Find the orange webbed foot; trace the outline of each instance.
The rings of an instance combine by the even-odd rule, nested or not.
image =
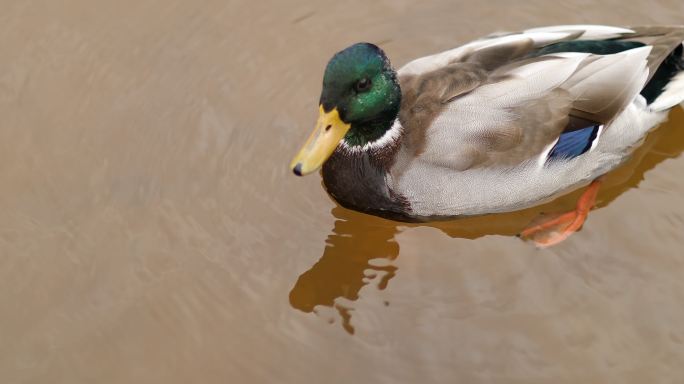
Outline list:
[[[595,204],[597,194],[601,184],[600,178],[591,183],[587,189],[581,196],[574,211],[561,214],[545,215],[535,220],[520,233],[520,237],[525,240],[529,240],[535,243],[539,247],[549,247],[560,243],[568,238],[572,234],[580,229],[586,220],[589,212]]]

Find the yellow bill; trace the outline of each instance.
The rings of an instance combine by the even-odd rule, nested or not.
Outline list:
[[[319,109],[319,117],[316,126],[314,130],[302,148],[291,162],[290,167],[296,175],[301,176],[308,174],[317,170],[332,154],[338,145],[349,130],[352,125],[344,123],[340,118],[339,113],[336,108],[326,113],[321,105]]]

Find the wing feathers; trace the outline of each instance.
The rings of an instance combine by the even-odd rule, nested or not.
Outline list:
[[[603,56],[599,60],[594,60],[577,71],[563,86],[572,96],[575,101],[573,106],[576,109],[590,114],[592,120],[605,123],[609,121],[634,98],[645,83],[648,72],[646,68],[646,60],[652,47],[646,46],[616,54]]]
[[[404,96],[399,118],[407,131],[406,149],[420,160],[461,170],[484,166],[505,166],[519,164],[548,152],[555,141],[564,142],[553,154],[582,153],[591,147],[591,143],[581,142],[596,137],[596,127],[607,124],[637,96],[648,79],[654,64],[662,62],[664,53],[677,39],[684,40],[684,28],[653,29],[638,27],[632,29],[590,25],[535,28],[518,33],[482,39],[453,50],[413,61],[398,71]],[[628,37],[638,39],[646,36],[655,37],[653,44],[608,55],[573,52],[552,53],[534,57],[535,50],[550,44],[572,39],[587,40],[622,38]],[[568,127],[570,116],[597,123],[581,133],[565,135],[565,140],[558,140]]]
[[[526,33],[555,32],[571,32],[580,33],[577,39],[582,40],[608,39],[615,38],[634,33],[634,31],[626,28],[597,25],[561,25],[557,26],[553,26],[528,29],[523,32]]]
[[[645,42],[653,47],[648,57],[648,66],[650,71],[649,80],[655,73],[657,69],[671,52],[684,41],[684,27],[680,26],[641,26],[631,28],[635,31],[635,35],[631,37],[639,41]]]

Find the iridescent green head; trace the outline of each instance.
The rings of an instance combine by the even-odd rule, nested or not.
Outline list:
[[[398,112],[401,99],[401,92],[396,78],[396,74],[384,52],[375,45],[367,43],[357,43],[338,53],[329,61],[324,75],[322,92],[320,102],[325,111],[329,111],[335,108],[339,111],[340,117],[344,122],[351,124],[351,128],[345,137],[345,141],[350,145],[362,145],[380,138],[391,125]]]
[[[334,151],[342,140],[349,146],[361,146],[378,140],[392,125],[398,114],[401,101],[401,92],[396,73],[392,68],[389,60],[381,49],[371,43],[357,43],[339,52],[332,57],[326,68],[323,81],[323,87],[320,99],[320,114],[316,128],[305,145],[292,162],[291,166],[295,174],[301,175],[309,173],[320,167]]]

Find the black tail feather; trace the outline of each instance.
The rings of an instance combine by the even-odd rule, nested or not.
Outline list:
[[[641,92],[641,94],[646,100],[649,105],[659,97],[663,93],[666,86],[679,72],[684,71],[684,60],[683,53],[684,47],[680,44],[663,62],[658,68],[654,75]]]

